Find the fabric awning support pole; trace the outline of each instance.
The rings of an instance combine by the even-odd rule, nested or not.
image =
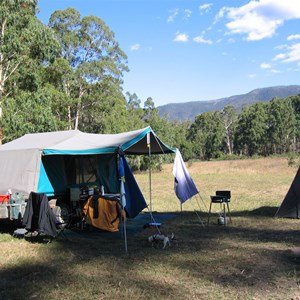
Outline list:
[[[202,200],[203,203],[206,210],[207,211],[208,211],[207,207],[203,199],[200,194],[199,192],[196,196],[198,195],[199,199]],[[195,211],[195,212],[202,225],[202,227],[205,227],[204,223],[200,217],[196,210]],[[198,204],[199,211],[201,211],[201,208],[200,203],[197,199],[198,198],[195,198],[196,200],[197,206]]]
[[[124,208],[122,208],[122,213],[125,215],[121,217],[123,218],[123,223],[124,237],[125,247],[125,251],[126,255],[128,253],[127,238],[126,222],[126,217]]]
[[[147,135],[147,144],[148,150],[149,166],[149,193],[150,209],[151,214],[152,212],[152,186],[151,169],[151,147],[150,136],[150,132],[148,132]]]
[[[126,196],[124,183],[125,181],[125,174],[123,158],[120,154],[119,159],[119,167],[120,185],[120,200],[122,208],[123,227],[124,239],[125,247],[125,251],[127,255],[128,252],[127,239],[126,220],[126,214],[125,210],[126,202]]]

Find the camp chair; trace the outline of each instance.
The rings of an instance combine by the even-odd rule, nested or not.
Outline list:
[[[64,230],[70,225],[69,220],[65,221],[62,217],[61,211],[61,207],[56,205],[52,207],[51,208],[56,218],[56,227],[57,233],[56,238],[61,235],[66,239],[67,239],[66,235],[64,234]]]
[[[22,223],[26,230],[25,237],[34,237],[39,236],[46,237],[55,238],[63,231],[64,227],[60,227],[64,224],[57,218],[54,211],[51,208],[49,204],[48,199],[45,193],[39,193],[31,192],[30,194],[24,214]]]
[[[229,203],[231,198],[231,191],[216,191],[216,195],[212,196],[210,196],[211,200],[209,209],[208,218],[207,224],[210,225],[209,224],[211,213],[212,204],[216,203],[220,205],[222,213],[223,213],[224,223],[223,225],[226,225],[227,223],[226,210],[227,207],[230,223],[231,221],[231,216],[229,207]]]

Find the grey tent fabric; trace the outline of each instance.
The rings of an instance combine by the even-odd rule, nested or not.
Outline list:
[[[275,215],[275,217],[291,218],[300,218],[300,168],[299,168],[291,185],[281,205],[277,211]]]
[[[117,153],[120,149],[126,154],[132,154],[137,155],[149,153],[148,141],[151,143],[151,154],[174,153],[175,150],[164,144],[150,127],[146,127],[141,129],[117,134],[97,134],[85,133],[78,130],[63,131],[27,134],[15,140],[0,146],[0,194],[5,194],[9,189],[27,194],[32,191],[37,192],[45,192],[37,190],[42,176],[45,180],[47,176],[47,172],[41,158],[51,155],[56,155],[58,160],[62,158],[58,156],[79,155],[79,156],[88,155],[93,155],[112,154]]]
[[[162,143],[150,127],[146,127],[138,130],[116,134],[97,134],[85,133],[78,130],[63,131],[27,134],[13,141],[3,145],[0,148],[1,153],[5,151],[31,150],[35,149],[44,152],[44,154],[56,154],[62,151],[66,154],[77,154],[100,153],[113,153],[117,148],[121,147],[125,154],[147,154],[149,150],[147,146],[147,134],[150,134],[151,150],[151,154],[170,153],[176,152],[171,148]]]

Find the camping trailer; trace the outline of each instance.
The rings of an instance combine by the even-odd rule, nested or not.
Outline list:
[[[31,192],[46,193],[49,199],[53,198],[57,199],[57,205],[61,206],[63,211],[67,214],[76,207],[80,199],[84,200],[96,190],[102,190],[108,196],[120,195],[119,158],[128,155],[159,154],[175,153],[175,150],[164,144],[150,127],[117,134],[96,134],[86,133],[76,130],[27,134],[15,140],[0,146],[0,194],[6,201],[0,201],[0,217],[15,218],[12,214],[12,204],[5,196],[12,192],[10,199],[19,199],[22,194],[25,200]],[[126,214],[133,217],[142,206],[137,210],[139,197],[130,197],[130,193],[142,196],[125,159],[128,180],[125,181],[126,198],[128,193]],[[24,210],[20,205],[19,218]],[[128,211],[131,206],[133,211]],[[131,200],[136,202],[132,205]]]

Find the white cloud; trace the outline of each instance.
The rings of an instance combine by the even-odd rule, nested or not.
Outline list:
[[[283,61],[283,62],[287,63],[294,62],[300,62],[300,43],[296,44],[295,44],[287,48],[287,52]]]
[[[256,74],[248,74],[248,76],[251,80],[252,79],[256,77]]]
[[[275,34],[278,27],[282,25],[285,21],[293,19],[300,19],[300,9],[299,0],[252,0],[244,6],[238,7],[223,7],[219,12],[215,19],[217,21],[224,16],[230,20],[226,25],[226,26],[232,34],[246,34],[246,40],[253,41],[271,37]]]
[[[270,69],[271,67],[271,65],[267,63],[261,63],[260,66],[261,69]]]
[[[275,47],[274,48],[274,49],[278,49],[279,50],[287,48],[289,46],[286,44],[281,44],[283,45],[279,45]]]
[[[284,63],[289,63],[296,62],[300,63],[300,43],[299,43],[286,47],[286,52],[284,53],[280,53],[273,58],[274,61],[280,61]]]
[[[197,43],[212,44],[214,43],[210,40],[207,40],[202,37],[204,36],[198,36],[194,38],[193,41]]]
[[[282,53],[281,53],[277,55],[273,58],[273,61],[282,60],[286,57],[286,54]]]
[[[231,38],[230,38],[226,41],[230,44],[231,44],[235,43],[235,39]]]
[[[281,73],[281,71],[276,69],[271,69],[271,72],[275,74],[280,73]]]
[[[173,41],[178,42],[188,42],[188,35],[184,33],[176,33],[176,35]]]
[[[178,14],[179,9],[178,11],[178,9],[175,9],[171,11],[171,15],[168,17],[167,22],[173,22],[175,18]]]
[[[133,44],[135,45],[131,45],[130,50],[131,51],[138,51],[140,49],[141,45],[139,44]]]
[[[190,18],[192,13],[192,11],[188,9],[185,9],[184,12],[184,19],[186,20]]]
[[[208,13],[210,10],[213,4],[211,3],[205,3],[207,4],[200,5],[199,8],[201,14],[206,13]]]
[[[288,42],[289,41],[293,40],[300,39],[300,34],[293,34],[295,35],[291,35],[287,37]]]

